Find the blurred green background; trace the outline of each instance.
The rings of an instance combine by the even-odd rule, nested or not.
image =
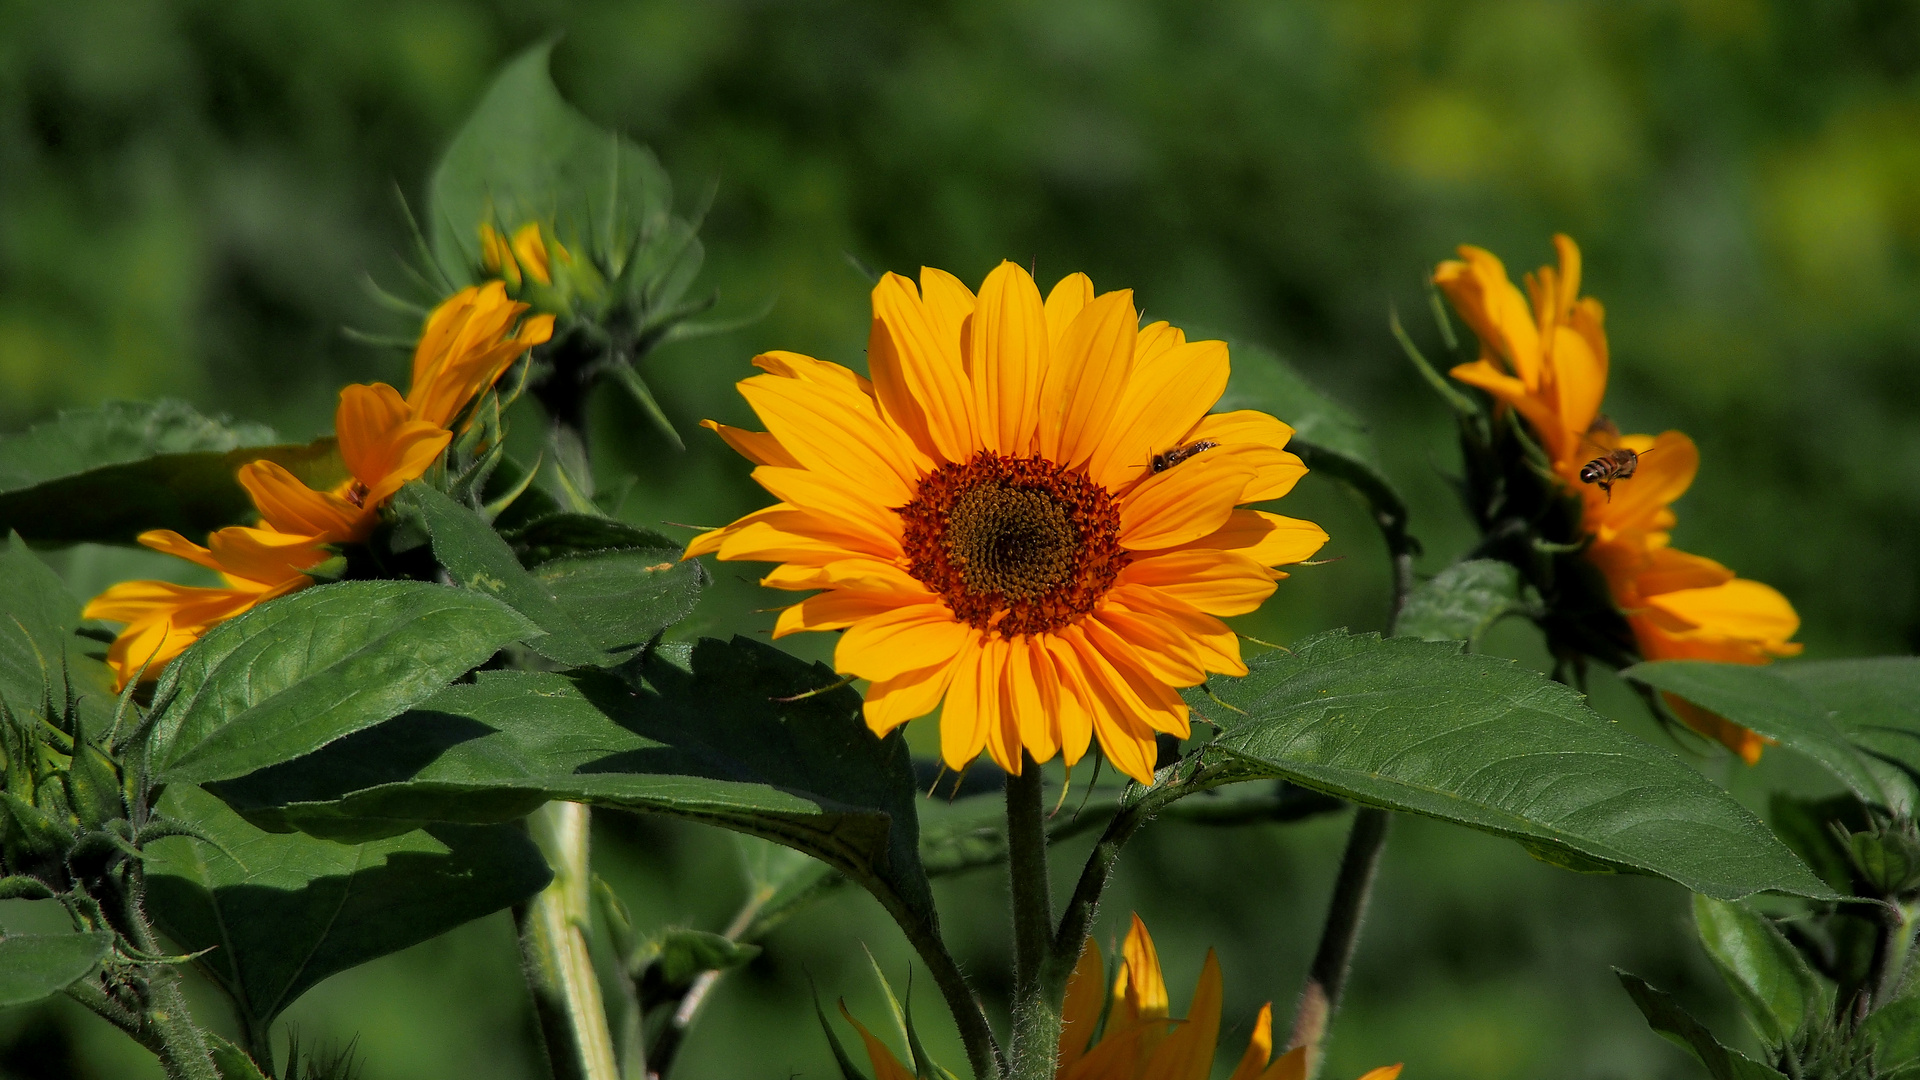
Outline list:
[[[335,389],[347,380],[404,378],[403,358],[354,343],[341,328],[395,329],[362,282],[401,283],[407,242],[400,197],[419,207],[428,170],[500,62],[557,31],[556,81],[587,114],[656,148],[690,209],[715,184],[704,236],[721,315],[775,306],[750,328],[657,352],[645,372],[690,445],[678,455],[621,399],[598,403],[604,470],[640,476],[621,513],[635,521],[717,524],[766,501],[699,419],[750,420],[732,387],[756,350],[781,347],[861,365],[868,317],[860,265],[909,271],[928,262],[975,281],[1002,257],[1135,290],[1147,314],[1271,343],[1370,420],[1436,571],[1471,542],[1442,478],[1455,461],[1446,414],[1397,353],[1386,320],[1394,304],[1435,350],[1422,276],[1461,241],[1492,247],[1518,273],[1548,259],[1550,232],[1569,231],[1586,249],[1587,291],[1607,304],[1615,371],[1608,409],[1627,430],[1686,429],[1704,456],[1675,541],[1782,589],[1801,610],[1809,656],[1912,652],[1920,638],[1920,11],[1915,0],[1591,0],[1314,0],[883,3],[704,0],[455,3],[444,0],[0,0],[0,420],[8,428],[103,398],[172,395],[307,438],[328,428]],[[1689,940],[1683,893],[1653,880],[1568,875],[1490,838],[1407,819],[1397,825],[1328,1075],[1405,1060],[1408,1080],[1693,1076],[1691,1062],[1647,1031],[1607,968],[1635,969],[1732,1034],[1731,1005]],[[1345,819],[1226,832],[1163,824],[1130,848],[1099,929],[1105,940],[1137,908],[1155,931],[1182,1009],[1207,945],[1219,947],[1228,979],[1224,1077],[1262,1000],[1287,1014],[1320,919]],[[290,1012],[304,1041],[358,1049],[364,1080],[540,1076],[508,921],[498,916],[327,982]],[[876,1020],[881,1009],[861,944],[901,982],[908,953],[876,904],[849,891],[786,925],[752,967],[725,982],[682,1057],[682,1078],[828,1077],[832,1068],[807,1001],[808,978]],[[601,815],[598,857],[643,922],[721,928],[743,892],[734,841],[692,826]],[[1378,629],[1387,601],[1378,540],[1351,499],[1312,477],[1281,508],[1327,525],[1335,564],[1303,569],[1243,629],[1282,642],[1328,626]],[[134,1045],[74,1007],[0,1013],[0,1077],[157,1077]],[[940,901],[963,964],[1004,993],[1004,884],[995,872],[940,884]],[[688,633],[764,632],[772,623],[753,568],[725,564]],[[1759,807],[1768,788],[1821,786],[1781,754],[1750,771],[1702,755],[1701,767]],[[63,564],[83,594],[132,564],[86,551]],[[1658,740],[1631,696],[1603,675],[1595,704]],[[918,1014],[950,1065],[963,1058],[923,977]],[[1537,635],[1512,624],[1495,635],[1498,652],[1539,664]],[[826,636],[784,644],[823,657]]]

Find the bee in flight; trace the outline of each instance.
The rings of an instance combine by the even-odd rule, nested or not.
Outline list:
[[[1619,430],[1610,419],[1602,415],[1594,423],[1589,431],[1588,442],[1606,452],[1587,462],[1580,469],[1578,475],[1581,482],[1595,485],[1604,493],[1610,503],[1612,486],[1619,481],[1630,479],[1634,476],[1643,453],[1619,445],[1610,450],[1590,437],[1595,434],[1607,436],[1611,442],[1619,437]]]
[[[1202,452],[1213,448],[1218,444],[1212,440],[1202,439],[1189,444],[1179,446],[1162,453],[1154,454],[1151,458],[1149,471],[1153,474],[1159,474]]]

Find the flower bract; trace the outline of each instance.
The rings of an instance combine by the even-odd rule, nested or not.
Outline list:
[[[1191,340],[1164,321],[1141,327],[1130,290],[1097,294],[1085,274],[1063,278],[1044,299],[1026,270],[1003,262],[975,293],[947,272],[925,268],[918,282],[890,273],[874,288],[868,379],[840,365],[782,351],[755,358],[763,373],[738,384],[767,432],[707,424],[757,466],[752,476],[780,502],[694,539],[686,554],[779,563],[762,584],[816,594],[782,611],[774,635],[840,629],[835,668],[871,682],[864,715],[877,734],[939,708],[943,759],[961,769],[983,752],[1014,773],[1028,756],[1077,762],[1096,736],[1107,759],[1128,776],[1152,782],[1156,732],[1186,737],[1189,713],[1176,688],[1200,684],[1209,672],[1244,674],[1237,638],[1220,619],[1254,610],[1285,575],[1273,568],[1309,558],[1327,539],[1315,524],[1241,506],[1283,497],[1307,470],[1285,447],[1293,430],[1256,411],[1208,414],[1226,386],[1230,359],[1224,342]]]

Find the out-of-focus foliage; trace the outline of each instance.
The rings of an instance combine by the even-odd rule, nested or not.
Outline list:
[[[622,514],[641,525],[718,524],[760,504],[743,464],[694,423],[749,419],[731,386],[756,350],[785,347],[859,364],[868,330],[863,266],[908,270],[930,261],[974,280],[1003,256],[1035,261],[1042,279],[1085,268],[1101,288],[1133,286],[1151,318],[1168,317],[1271,343],[1367,418],[1436,570],[1468,543],[1430,456],[1450,442],[1446,413],[1400,358],[1385,325],[1390,302],[1435,357],[1421,276],[1462,240],[1493,248],[1517,271],[1545,259],[1550,231],[1573,233],[1587,252],[1587,290],[1608,304],[1615,415],[1628,430],[1686,429],[1704,454],[1676,542],[1781,588],[1802,612],[1811,656],[1898,652],[1920,644],[1920,4],[1909,0],[1266,2],[844,3],[368,0],[0,0],[0,427],[115,397],[176,397],[304,439],[325,428],[339,383],[402,375],[403,359],[356,344],[340,330],[406,331],[359,286],[362,273],[403,286],[410,244],[396,189],[419,211],[432,165],[501,61],[556,30],[555,76],[570,101],[656,150],[683,193],[719,182],[703,236],[723,318],[777,298],[772,315],[744,331],[664,348],[648,361],[648,382],[689,449],[659,469],[667,445],[618,392],[601,395],[599,437],[641,473]],[[1654,1041],[1605,971],[1609,962],[1644,975],[1722,1032],[1736,1030],[1671,886],[1564,875],[1496,842],[1415,822],[1397,829],[1329,1075],[1404,1057],[1416,1079],[1689,1075],[1687,1059]],[[1222,834],[1169,824],[1131,849],[1109,911],[1138,907],[1160,932],[1171,983],[1188,984],[1208,943],[1231,955],[1227,1024],[1292,991],[1320,916],[1340,830],[1328,822]],[[366,1076],[520,1076],[535,1070],[509,936],[496,921],[318,986],[293,1013],[311,1036],[364,1039]],[[861,1008],[863,940],[895,971],[906,953],[874,905],[851,892],[794,919],[728,984],[686,1050],[683,1076],[781,1076],[830,1068],[805,1005],[803,968]],[[599,850],[640,923],[721,927],[741,897],[733,846],[693,827],[605,821]],[[1244,630],[1280,642],[1326,626],[1379,629],[1386,595],[1372,527],[1332,484],[1302,486],[1344,562],[1301,570]],[[139,1055],[75,1010],[0,1015],[1,1075],[133,1076]],[[992,872],[939,885],[952,932],[963,963],[1003,935]],[[726,571],[676,637],[767,629],[722,613],[769,606],[747,570]],[[120,555],[85,551],[63,561],[84,596]],[[1508,620],[1486,646],[1538,661],[1528,630]],[[0,924],[27,932],[37,914],[7,901]],[[1598,706],[1632,717],[1632,696],[1603,686]],[[1771,754],[1761,773],[1823,787]],[[947,1030],[927,1023],[936,1057],[958,1061]]]

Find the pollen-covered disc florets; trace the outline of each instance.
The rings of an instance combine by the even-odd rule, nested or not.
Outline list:
[[[1006,637],[1057,630],[1090,613],[1130,559],[1120,544],[1120,513],[1109,491],[1083,474],[1038,457],[1015,458],[983,450],[964,463],[945,463],[923,478],[912,500],[898,511],[904,524],[903,544],[912,576],[944,599],[959,620]]]

